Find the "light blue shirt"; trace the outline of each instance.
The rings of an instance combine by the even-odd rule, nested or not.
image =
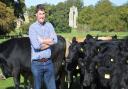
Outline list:
[[[57,36],[51,23],[47,22],[43,25],[41,24],[37,21],[36,22],[32,24],[29,28],[29,36],[31,43],[31,58],[32,60],[36,60],[44,58],[50,58],[51,56],[51,50],[49,46],[49,48],[44,50],[40,50],[41,46],[42,43],[39,41],[39,38],[46,38],[44,37],[53,39],[54,44],[57,43]]]

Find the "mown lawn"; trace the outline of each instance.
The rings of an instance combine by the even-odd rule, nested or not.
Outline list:
[[[72,38],[75,37],[79,40],[82,41],[84,40],[87,34],[91,34],[93,36],[100,36],[98,37],[105,36],[112,36],[117,35],[119,39],[124,38],[122,37],[128,36],[128,32],[108,32],[94,31],[83,32],[79,32],[76,30],[72,30],[72,32],[70,33],[59,33],[59,35],[61,35],[67,39],[65,40],[71,41]]]
[[[13,78],[11,77],[9,78],[8,78],[4,80],[0,80],[0,89],[14,89],[14,85]],[[21,86],[20,87],[23,87],[23,79],[21,79]],[[24,88],[20,88],[22,89]]]
[[[14,86],[13,79],[11,78],[13,77],[9,78],[5,80],[0,80],[0,89],[15,89]],[[75,79],[71,89],[80,89],[79,77],[78,79],[77,77],[76,81]],[[20,87],[20,89],[23,89],[23,79],[22,79]],[[64,88],[65,89],[67,89],[67,83],[65,83]]]

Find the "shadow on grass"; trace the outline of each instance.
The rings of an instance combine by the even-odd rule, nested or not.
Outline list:
[[[7,89],[16,89],[13,87],[6,87],[8,88],[4,88]],[[20,87],[20,89],[25,89],[22,87]]]
[[[80,89],[80,86],[79,79],[76,79],[73,83],[71,88],[69,89]],[[15,87],[13,86],[4,88],[5,89],[15,89]],[[20,89],[24,89],[23,86],[24,83],[22,81],[20,88]],[[64,87],[63,89],[68,89],[67,86],[67,82],[66,84],[65,82]],[[42,89],[46,89],[44,85]],[[1,88],[0,87],[0,89],[1,89]]]

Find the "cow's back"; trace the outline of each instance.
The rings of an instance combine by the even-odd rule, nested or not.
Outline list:
[[[66,41],[62,36],[58,35],[57,38],[58,36],[58,40],[57,44],[55,44],[51,47],[52,55],[52,57],[51,55],[55,68],[55,72],[57,76],[59,72],[60,74],[60,71],[62,71],[63,64],[62,66],[63,61],[65,61],[65,57],[66,45]]]
[[[7,41],[2,43],[1,45],[0,43],[0,58],[1,60],[5,60],[7,63],[10,69],[17,68],[17,69],[19,68],[20,70],[24,70],[28,71],[28,68],[30,71],[31,56],[31,52],[30,41],[28,37],[25,37],[21,38],[15,38],[8,40]]]

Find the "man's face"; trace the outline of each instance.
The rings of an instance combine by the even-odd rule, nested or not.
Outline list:
[[[42,24],[43,22],[44,24],[45,18],[45,11],[43,11],[39,10],[36,14],[37,21]]]

